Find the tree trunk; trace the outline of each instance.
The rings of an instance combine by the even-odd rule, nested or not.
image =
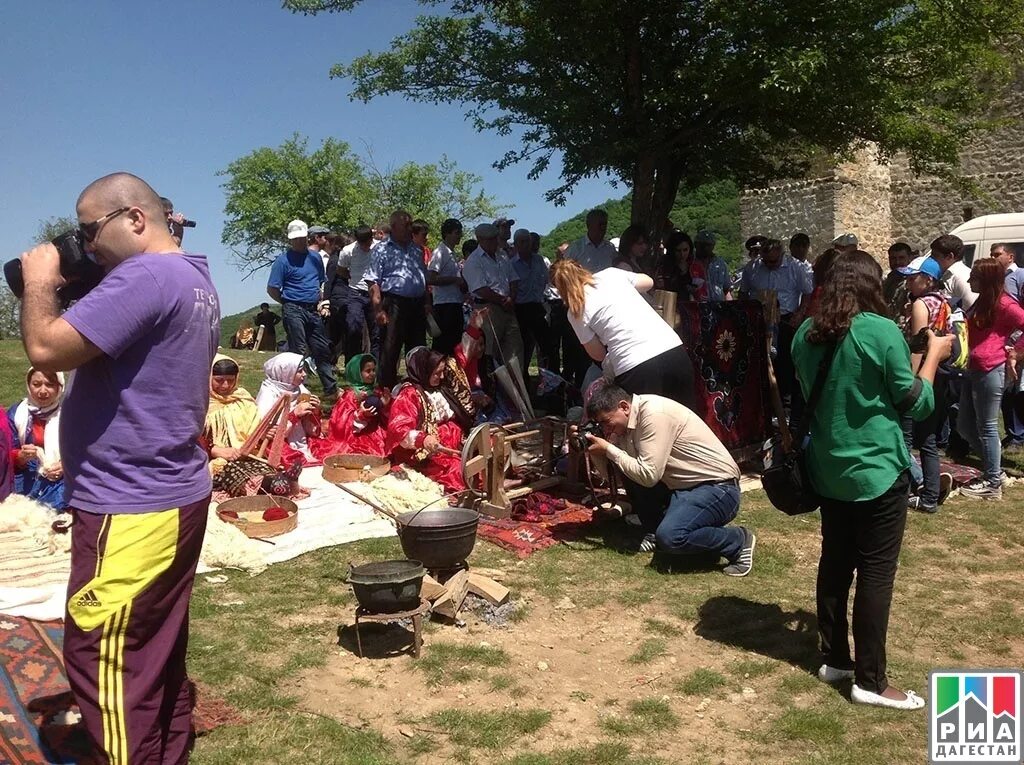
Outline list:
[[[678,161],[663,161],[659,163],[653,155],[641,155],[634,166],[631,214],[631,222],[640,224],[649,233],[652,243],[659,244],[665,231],[666,222],[677,195],[682,175],[683,163]]]

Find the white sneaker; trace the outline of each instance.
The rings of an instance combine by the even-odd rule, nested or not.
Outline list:
[[[826,664],[822,664],[817,673],[819,680],[830,685],[839,683],[845,680],[852,680],[855,676],[854,670],[843,670],[832,667]]]
[[[912,691],[905,691],[906,698],[900,700],[892,699],[876,693],[864,690],[854,683],[851,693],[851,700],[855,703],[900,710],[916,710],[921,708],[925,705],[925,700]]]

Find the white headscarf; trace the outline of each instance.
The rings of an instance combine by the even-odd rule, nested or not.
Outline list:
[[[303,357],[296,353],[285,352],[272,357],[265,362],[264,367],[266,378],[262,383],[256,399],[259,417],[262,418],[285,393],[294,397],[301,393],[309,393],[303,385],[294,385],[293,381],[303,362]]]
[[[63,372],[56,372],[55,376],[60,387],[53,401],[44,407],[37,406],[32,400],[29,382],[36,369],[30,367],[26,376],[26,389],[29,395],[17,405],[14,414],[14,425],[20,444],[25,444],[30,421],[34,419],[45,421],[44,432],[45,451],[39,455],[39,464],[44,468],[61,461],[59,439],[60,408],[65,392],[65,378]]]

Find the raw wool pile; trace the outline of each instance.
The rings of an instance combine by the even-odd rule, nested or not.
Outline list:
[[[0,534],[14,533],[26,540],[31,540],[37,550],[44,551],[49,555],[70,555],[71,541],[70,531],[58,533],[53,530],[53,523],[60,518],[70,520],[70,515],[60,516],[53,508],[22,495],[12,493],[0,505]]]
[[[369,483],[352,482],[346,485],[365,499],[397,515],[401,513],[419,510],[429,504],[439,509],[445,506],[442,500],[443,492],[441,485],[413,470],[400,467],[385,475],[380,477]]]
[[[263,572],[268,566],[264,558],[265,547],[264,543],[251,539],[235,526],[220,519],[216,514],[217,503],[211,503],[208,513],[207,527],[200,557],[201,561],[211,568],[225,568],[238,569],[248,572],[250,576],[255,576]]]

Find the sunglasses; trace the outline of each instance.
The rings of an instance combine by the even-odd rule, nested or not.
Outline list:
[[[132,207],[121,207],[89,223],[83,223],[79,225],[79,230],[84,241],[90,243],[94,241],[104,223],[125,212],[129,211]]]

